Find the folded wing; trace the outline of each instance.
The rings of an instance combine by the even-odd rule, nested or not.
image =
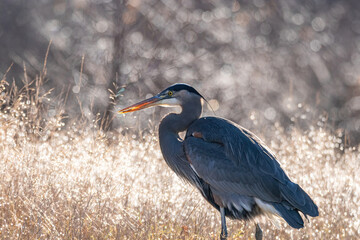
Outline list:
[[[258,138],[246,129],[242,128],[227,120],[213,117],[206,117],[196,121],[189,127],[183,144],[185,153],[189,161],[198,175],[213,188],[222,192],[235,193],[256,198],[272,204],[280,214],[288,223],[294,227],[301,227],[303,224],[296,224],[299,220],[298,210],[302,212],[306,215],[315,216],[319,215],[317,207],[308,195],[302,190],[300,186],[294,183],[287,177],[274,156]],[[296,222],[291,224],[292,220]]]

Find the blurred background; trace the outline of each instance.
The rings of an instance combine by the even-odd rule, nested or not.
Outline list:
[[[162,0],[1,0],[0,5],[0,78],[5,75],[9,82],[16,81],[20,86],[25,79],[34,79],[43,69],[47,47],[51,41],[47,62],[46,80],[41,90],[45,92],[53,88],[51,95],[55,98],[59,96],[66,100],[66,115],[70,118],[81,116],[93,120],[99,114],[105,118],[114,119],[108,127],[113,128],[131,126],[135,119],[116,116],[113,112],[117,109],[154,94],[174,83],[181,82],[190,84],[206,97],[218,116],[226,117],[250,129],[256,129],[271,137],[271,131],[265,131],[278,122],[286,128],[296,126],[305,130],[311,126],[328,127],[341,133],[351,145],[360,143],[360,0],[314,0],[310,1],[292,0],[267,1],[263,0],[246,1]],[[157,109],[142,112],[143,125],[147,126],[149,119],[157,120],[164,110]],[[56,108],[59,103],[51,100],[48,104],[49,109]],[[144,114],[148,114],[149,118],[144,118]]]

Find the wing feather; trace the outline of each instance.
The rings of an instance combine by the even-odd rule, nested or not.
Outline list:
[[[188,129],[184,142],[184,149],[189,160],[200,177],[214,188],[222,191],[235,193],[255,197],[268,202],[279,203],[286,201],[295,209],[299,209],[305,214],[312,216],[317,216],[318,212],[317,207],[306,193],[296,184],[290,181],[272,153],[267,148],[256,136],[249,131],[225,119],[213,117],[206,117],[195,121]],[[193,137],[193,132],[200,132],[202,137]]]

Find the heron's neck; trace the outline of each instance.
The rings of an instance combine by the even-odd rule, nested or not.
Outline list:
[[[177,133],[184,131],[196,120],[201,116],[202,108],[200,98],[197,99],[193,99],[187,103],[182,104],[182,112],[179,114],[172,113],[163,118],[160,124],[159,129],[159,141],[161,150],[164,158],[169,167],[174,171],[180,176],[186,179],[195,184],[196,180],[196,177],[188,162],[184,153],[182,144],[182,140]]]
[[[193,122],[199,118],[202,112],[202,107],[200,99],[196,99],[183,104],[181,113],[177,114],[173,113],[169,114],[163,118],[160,124],[159,129],[160,140],[162,134],[176,134],[176,135],[180,132],[185,131],[190,125]]]

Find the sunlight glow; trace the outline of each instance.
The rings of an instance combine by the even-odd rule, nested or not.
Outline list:
[[[55,238],[105,238],[112,239],[120,235],[122,239],[212,239],[218,237],[220,226],[219,214],[205,202],[196,190],[179,179],[166,165],[160,152],[156,134],[152,131],[139,137],[135,133],[107,135],[98,129],[98,125],[91,123],[84,124],[70,123],[65,125],[58,113],[36,125],[40,108],[25,98],[17,96],[19,101],[15,101],[15,106],[5,106],[8,102],[5,97],[0,112],[0,208],[0,233],[4,238],[15,239],[20,231],[22,236],[30,239]],[[345,147],[340,134],[336,136],[319,126],[313,127],[305,133],[295,128],[288,134],[279,124],[275,124],[273,137],[269,143],[270,148],[275,152],[282,166],[293,180],[305,189],[319,206],[320,216],[311,220],[300,232],[282,224],[282,229],[276,229],[266,218],[261,221],[267,239],[349,239],[360,234],[360,179],[357,175],[360,168],[360,150]],[[229,221],[229,228],[233,234],[230,239],[245,238],[253,238],[253,224],[236,221]]]

